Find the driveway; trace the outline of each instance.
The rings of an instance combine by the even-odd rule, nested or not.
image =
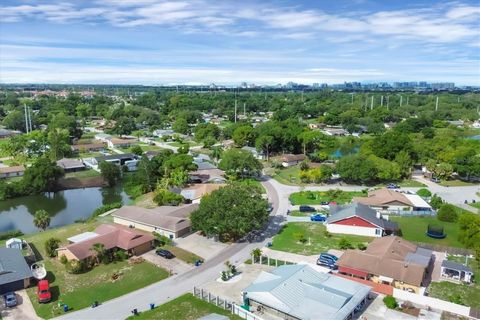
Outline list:
[[[223,243],[217,242],[212,239],[207,238],[198,234],[199,233],[194,233],[184,237],[175,239],[174,242],[178,247],[193,253],[201,257],[205,260],[208,260],[217,255],[229,245]]]
[[[3,298],[0,304],[0,312],[2,319],[7,320],[20,320],[18,319],[27,320],[35,320],[40,319],[36,314],[32,304],[25,290],[21,290],[16,292],[18,304],[15,308],[4,308]]]
[[[171,275],[180,274],[187,272],[196,267],[187,263],[178,258],[168,259],[158,256],[155,252],[155,250],[152,250],[140,256],[153,264],[163,268],[167,270]]]

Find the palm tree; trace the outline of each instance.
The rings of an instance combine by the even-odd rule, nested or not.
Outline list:
[[[50,224],[50,217],[48,213],[44,210],[37,210],[35,213],[33,222],[36,227],[44,231]]]
[[[104,244],[100,243],[94,243],[90,249],[96,253],[96,256],[97,264],[99,264],[101,259],[102,259],[106,252],[106,250]]]
[[[211,148],[212,153],[211,154],[213,158],[214,159],[216,164],[218,165],[218,162],[221,156],[222,152],[223,151],[221,147],[216,146]]]
[[[253,263],[255,263],[255,261],[259,260],[262,254],[262,250],[260,248],[256,248],[251,251],[251,255],[253,256]]]

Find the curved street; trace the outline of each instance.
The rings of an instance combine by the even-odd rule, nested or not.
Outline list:
[[[149,310],[149,303],[162,304],[192,290],[194,286],[199,286],[216,279],[224,268],[224,263],[228,260],[235,264],[240,264],[250,257],[250,252],[255,248],[264,247],[280,229],[282,223],[286,221],[286,213],[290,206],[289,197],[291,193],[303,190],[324,191],[331,189],[340,189],[346,191],[359,191],[366,188],[365,186],[343,185],[308,186],[309,187],[290,186],[282,184],[270,177],[264,176],[262,184],[266,189],[269,200],[272,204],[273,210],[267,228],[262,232],[261,236],[250,242],[236,243],[230,245],[213,258],[207,261],[203,265],[185,273],[173,276],[144,288],[108,301],[93,309],[88,308],[63,315],[57,319],[123,319],[131,315],[131,311],[136,308],[140,311]],[[436,193],[446,200],[458,205],[463,204],[464,196],[469,196],[478,201],[477,193],[480,186],[456,187],[444,187],[422,180],[431,189],[432,193]],[[407,190],[415,191],[420,188],[401,188]]]

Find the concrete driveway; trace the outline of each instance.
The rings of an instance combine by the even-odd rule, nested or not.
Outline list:
[[[221,243],[213,240],[200,235],[196,232],[185,237],[175,239],[174,242],[178,247],[193,253],[201,257],[205,260],[208,260],[217,255],[229,245]]]
[[[25,290],[21,290],[16,292],[18,304],[15,308],[4,308],[3,297],[1,303],[0,312],[2,319],[9,320],[16,320],[20,319],[25,320],[35,320],[40,319],[36,314],[32,304]]]
[[[195,267],[177,258],[169,259],[164,258],[159,256],[155,253],[155,250],[152,250],[140,256],[151,263],[163,268],[170,272],[171,275],[178,274],[182,274],[189,271]]]

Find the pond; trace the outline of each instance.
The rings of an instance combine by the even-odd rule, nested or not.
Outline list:
[[[480,140],[480,135],[473,135],[475,136],[471,136],[467,137],[467,139],[476,140]]]
[[[330,157],[335,159],[339,159],[345,156],[358,153],[360,148],[357,146],[350,148],[339,148],[334,152],[330,155]]]
[[[113,188],[90,188],[66,190],[53,193],[47,193],[36,195],[22,197],[0,201],[0,232],[12,230],[19,230],[26,234],[39,231],[33,224],[33,217],[36,211],[42,209],[46,210],[51,215],[51,220],[50,227],[57,227],[70,224],[80,219],[85,219],[89,217],[95,209],[103,205],[118,202],[128,203],[129,198],[120,186]]]

